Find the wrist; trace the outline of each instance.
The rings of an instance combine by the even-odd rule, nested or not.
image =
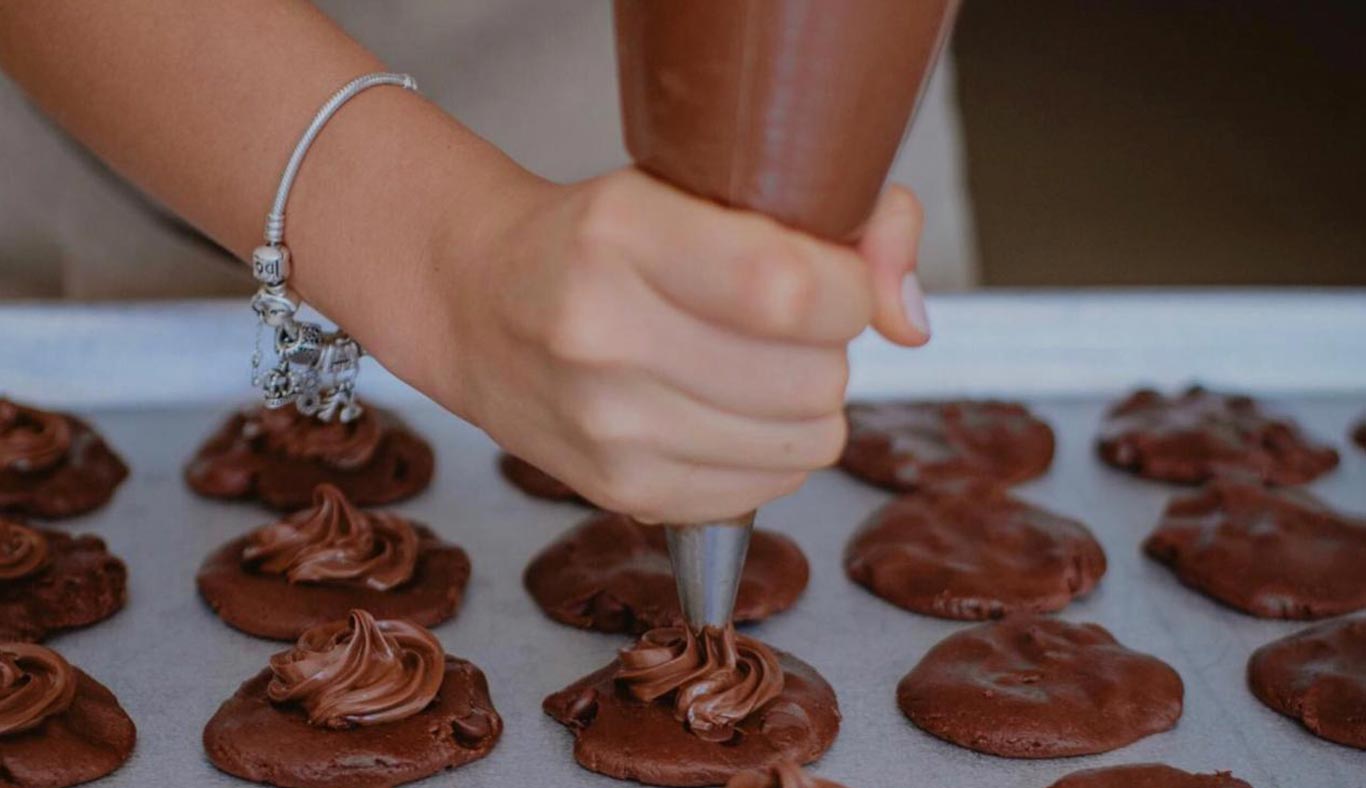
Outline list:
[[[447,370],[461,362],[441,328],[447,324],[454,293],[467,286],[451,279],[469,268],[500,209],[494,199],[472,199],[476,190],[503,196],[530,176],[435,107],[414,94],[386,87],[367,91],[349,102],[324,129],[306,158],[290,200],[286,242],[295,256],[291,286],[308,302],[353,336],[391,371],[458,412],[463,409]]]

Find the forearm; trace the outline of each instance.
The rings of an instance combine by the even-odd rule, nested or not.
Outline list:
[[[286,160],[312,115],[333,91],[356,76],[385,68],[377,59],[304,0],[125,0],[117,3],[74,0],[0,3],[0,63],[55,120],[128,178],[243,259],[260,242],[263,223]],[[434,232],[459,233],[473,252],[498,216],[497,197],[536,184],[531,176],[430,103],[400,88],[382,87],[367,91],[343,107],[309,152],[288,206],[287,239],[296,260],[293,287],[364,340],[377,338],[376,324],[392,308],[376,309],[377,297],[419,310],[420,270],[427,265]]]

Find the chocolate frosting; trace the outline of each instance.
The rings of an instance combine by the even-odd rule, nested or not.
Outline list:
[[[242,560],[260,572],[285,575],[291,583],[320,583],[361,586],[382,591],[401,585],[413,577],[418,552],[418,538],[411,523],[395,514],[386,512],[367,512],[355,507],[336,486],[321,483],[314,489],[314,505],[281,521],[261,528],[251,534],[242,553]]]
[[[46,566],[49,558],[49,549],[47,539],[39,532],[11,521],[0,518],[0,582],[17,580],[33,575]]]
[[[630,695],[641,701],[650,702],[671,697],[676,717],[698,738],[712,742],[728,742],[735,734],[735,726],[782,693],[784,680],[776,654],[758,640],[736,634],[733,627],[704,629],[699,640],[687,626],[655,629],[643,635],[637,643],[621,651],[617,681]]]
[[[50,717],[64,712],[74,702],[77,686],[75,672],[66,660],[54,651],[34,644],[20,643],[0,643],[0,738],[34,729]]]
[[[856,3],[814,3],[809,0],[689,0],[685,2],[616,0],[614,8],[625,144],[640,168],[694,194],[726,204],[765,213],[789,225],[831,239],[844,240],[857,232],[871,212],[957,5],[952,0],[862,0]]]
[[[841,716],[834,690],[810,665],[770,647],[783,673],[782,693],[735,725],[735,736],[722,744],[700,738],[674,717],[675,706],[667,698],[650,703],[635,699],[619,679],[623,663],[618,659],[544,699],[543,710],[574,733],[574,759],[589,770],[620,779],[662,786],[718,786],[744,771],[764,769],[783,759],[805,764],[815,761],[830,747],[839,731]]]
[[[0,399],[0,470],[8,469],[23,472],[37,471],[53,467],[66,456],[71,447],[72,433],[69,422],[61,414],[25,407],[5,399]]]
[[[53,519],[79,515],[105,504],[128,473],[128,468],[118,456],[88,424],[70,414],[46,411],[0,398],[0,512]]]
[[[726,784],[726,788],[845,788],[839,784],[818,778],[804,771],[801,766],[790,760],[783,760],[766,769],[747,772],[737,775]]]
[[[364,410],[359,418],[347,423],[338,421],[324,422],[302,414],[294,407],[263,409],[256,412],[256,424],[248,423],[246,429],[261,429],[267,449],[293,458],[315,460],[343,469],[353,469],[367,464],[374,456],[383,435],[380,422],[369,409]]]
[[[372,615],[362,610],[353,610],[347,620],[320,625],[303,633],[294,649],[274,655],[269,662],[274,676],[267,689],[270,700],[278,704],[294,703],[304,708],[312,725],[336,729],[375,725],[406,719],[422,711],[435,697],[443,679],[445,653],[439,641],[428,630],[403,620],[376,621]]]

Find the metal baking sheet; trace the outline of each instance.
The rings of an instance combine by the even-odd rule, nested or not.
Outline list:
[[[1068,620],[1102,622],[1125,644],[1160,656],[1182,673],[1187,689],[1185,713],[1176,729],[1100,757],[1022,762],[979,755],[936,740],[910,725],[895,708],[894,686],[931,645],[967,625],[909,614],[877,600],[846,579],[839,560],[851,529],[888,496],[833,471],[819,474],[801,491],[764,509],[760,524],[793,534],[812,561],[812,583],[796,608],[750,631],[818,667],[837,690],[846,720],[838,740],[815,771],[854,788],[1041,788],[1075,769],[1139,761],[1163,761],[1192,770],[1230,769],[1259,788],[1358,788],[1366,784],[1366,753],[1321,741],[1258,703],[1244,687],[1244,664],[1252,649],[1304,625],[1253,619],[1228,610],[1180,586],[1168,572],[1140,555],[1138,545],[1175,489],[1114,473],[1094,459],[1091,443],[1105,399],[1054,397],[1029,400],[1060,434],[1057,460],[1047,477],[1018,489],[1024,497],[1087,521],[1106,547],[1111,568],[1096,592],[1061,614]],[[99,786],[246,785],[215,770],[202,753],[199,732],[216,707],[282,646],[234,632],[213,616],[194,591],[194,575],[201,558],[217,545],[268,519],[268,513],[254,505],[207,502],[194,497],[181,481],[181,468],[195,447],[233,405],[84,410],[130,462],[133,474],[107,509],[56,527],[102,535],[131,568],[128,608],[107,622],[56,638],[50,643],[114,690],[140,729],[133,760]],[[438,447],[437,478],[428,493],[396,507],[469,549],[475,568],[467,599],[458,618],[435,629],[448,651],[474,660],[490,677],[494,700],[506,723],[506,735],[488,759],[420,783],[472,787],[621,785],[583,770],[572,761],[570,733],[541,714],[541,698],[609,660],[624,638],[574,630],[546,620],[521,587],[521,570],[536,550],[585,514],[579,507],[531,501],[502,482],[494,467],[494,448],[483,434],[429,405],[404,405],[402,413]],[[1343,450],[1342,466],[1310,489],[1337,506],[1366,513],[1366,455],[1345,441],[1347,425],[1366,408],[1366,390],[1337,396],[1275,397],[1276,403]]]
[[[1346,426],[1366,410],[1366,290],[984,292],[930,298],[935,342],[909,355],[866,336],[852,345],[853,387],[858,395],[991,395],[1020,397],[1034,405],[1059,431],[1058,457],[1048,476],[1018,489],[1024,497],[1087,521],[1106,547],[1111,568],[1095,593],[1061,613],[1068,620],[1101,622],[1130,646],[1159,655],[1179,670],[1187,685],[1185,714],[1177,728],[1100,757],[1029,762],[978,755],[928,737],[903,720],[893,700],[896,683],[935,642],[967,625],[912,615],[879,601],[844,578],[840,558],[848,534],[888,496],[834,472],[818,473],[802,491],[763,510],[760,524],[792,533],[813,563],[811,585],[796,607],[751,631],[821,669],[838,692],[846,719],[839,740],[814,770],[853,788],[1043,788],[1070,770],[1155,759],[1193,770],[1231,769],[1259,788],[1364,788],[1366,753],[1321,741],[1254,700],[1243,685],[1246,658],[1254,648],[1305,625],[1244,617],[1182,587],[1137,549],[1175,488],[1128,478],[1095,461],[1091,443],[1104,403],[1138,382],[1173,387],[1194,379],[1264,395],[1343,451],[1342,467],[1309,488],[1334,505],[1366,514],[1366,454],[1347,444]],[[219,622],[198,599],[192,582],[199,562],[213,547],[270,518],[262,508],[197,500],[181,483],[181,468],[200,440],[249,395],[244,362],[253,333],[250,313],[241,302],[173,302],[154,304],[12,304],[0,306],[0,392],[38,403],[67,407],[90,416],[131,463],[133,474],[106,510],[55,527],[102,534],[130,566],[130,605],[109,621],[53,639],[52,644],[114,689],[139,726],[139,742],[131,761],[99,786],[248,785],[216,771],[202,755],[199,732],[218,704],[283,646],[238,634]],[[421,783],[486,788],[623,785],[582,770],[572,762],[570,734],[540,713],[541,698],[609,660],[626,639],[565,628],[543,617],[520,586],[521,569],[538,548],[585,515],[578,507],[532,501],[504,484],[494,468],[494,447],[481,432],[445,414],[374,365],[362,374],[364,393],[398,409],[437,445],[437,477],[429,492],[397,507],[469,549],[475,570],[461,616],[435,630],[447,648],[484,668],[507,730],[489,759]]]

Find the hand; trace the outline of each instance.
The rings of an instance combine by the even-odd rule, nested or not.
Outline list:
[[[540,186],[522,211],[483,244],[483,260],[437,266],[432,289],[448,301],[445,349],[441,330],[426,355],[429,393],[489,432],[502,446],[554,475],[603,508],[629,513],[647,522],[703,522],[738,515],[798,488],[809,472],[837,461],[847,436],[843,405],[848,373],[846,345],[871,323],[895,343],[918,345],[927,340],[918,287],[903,288],[903,278],[912,280],[921,216],[913,194],[895,187],[886,193],[856,250],[815,240],[755,214],[730,210],[697,200],[630,169],[575,186]],[[912,291],[914,304],[903,304],[903,291]]]

